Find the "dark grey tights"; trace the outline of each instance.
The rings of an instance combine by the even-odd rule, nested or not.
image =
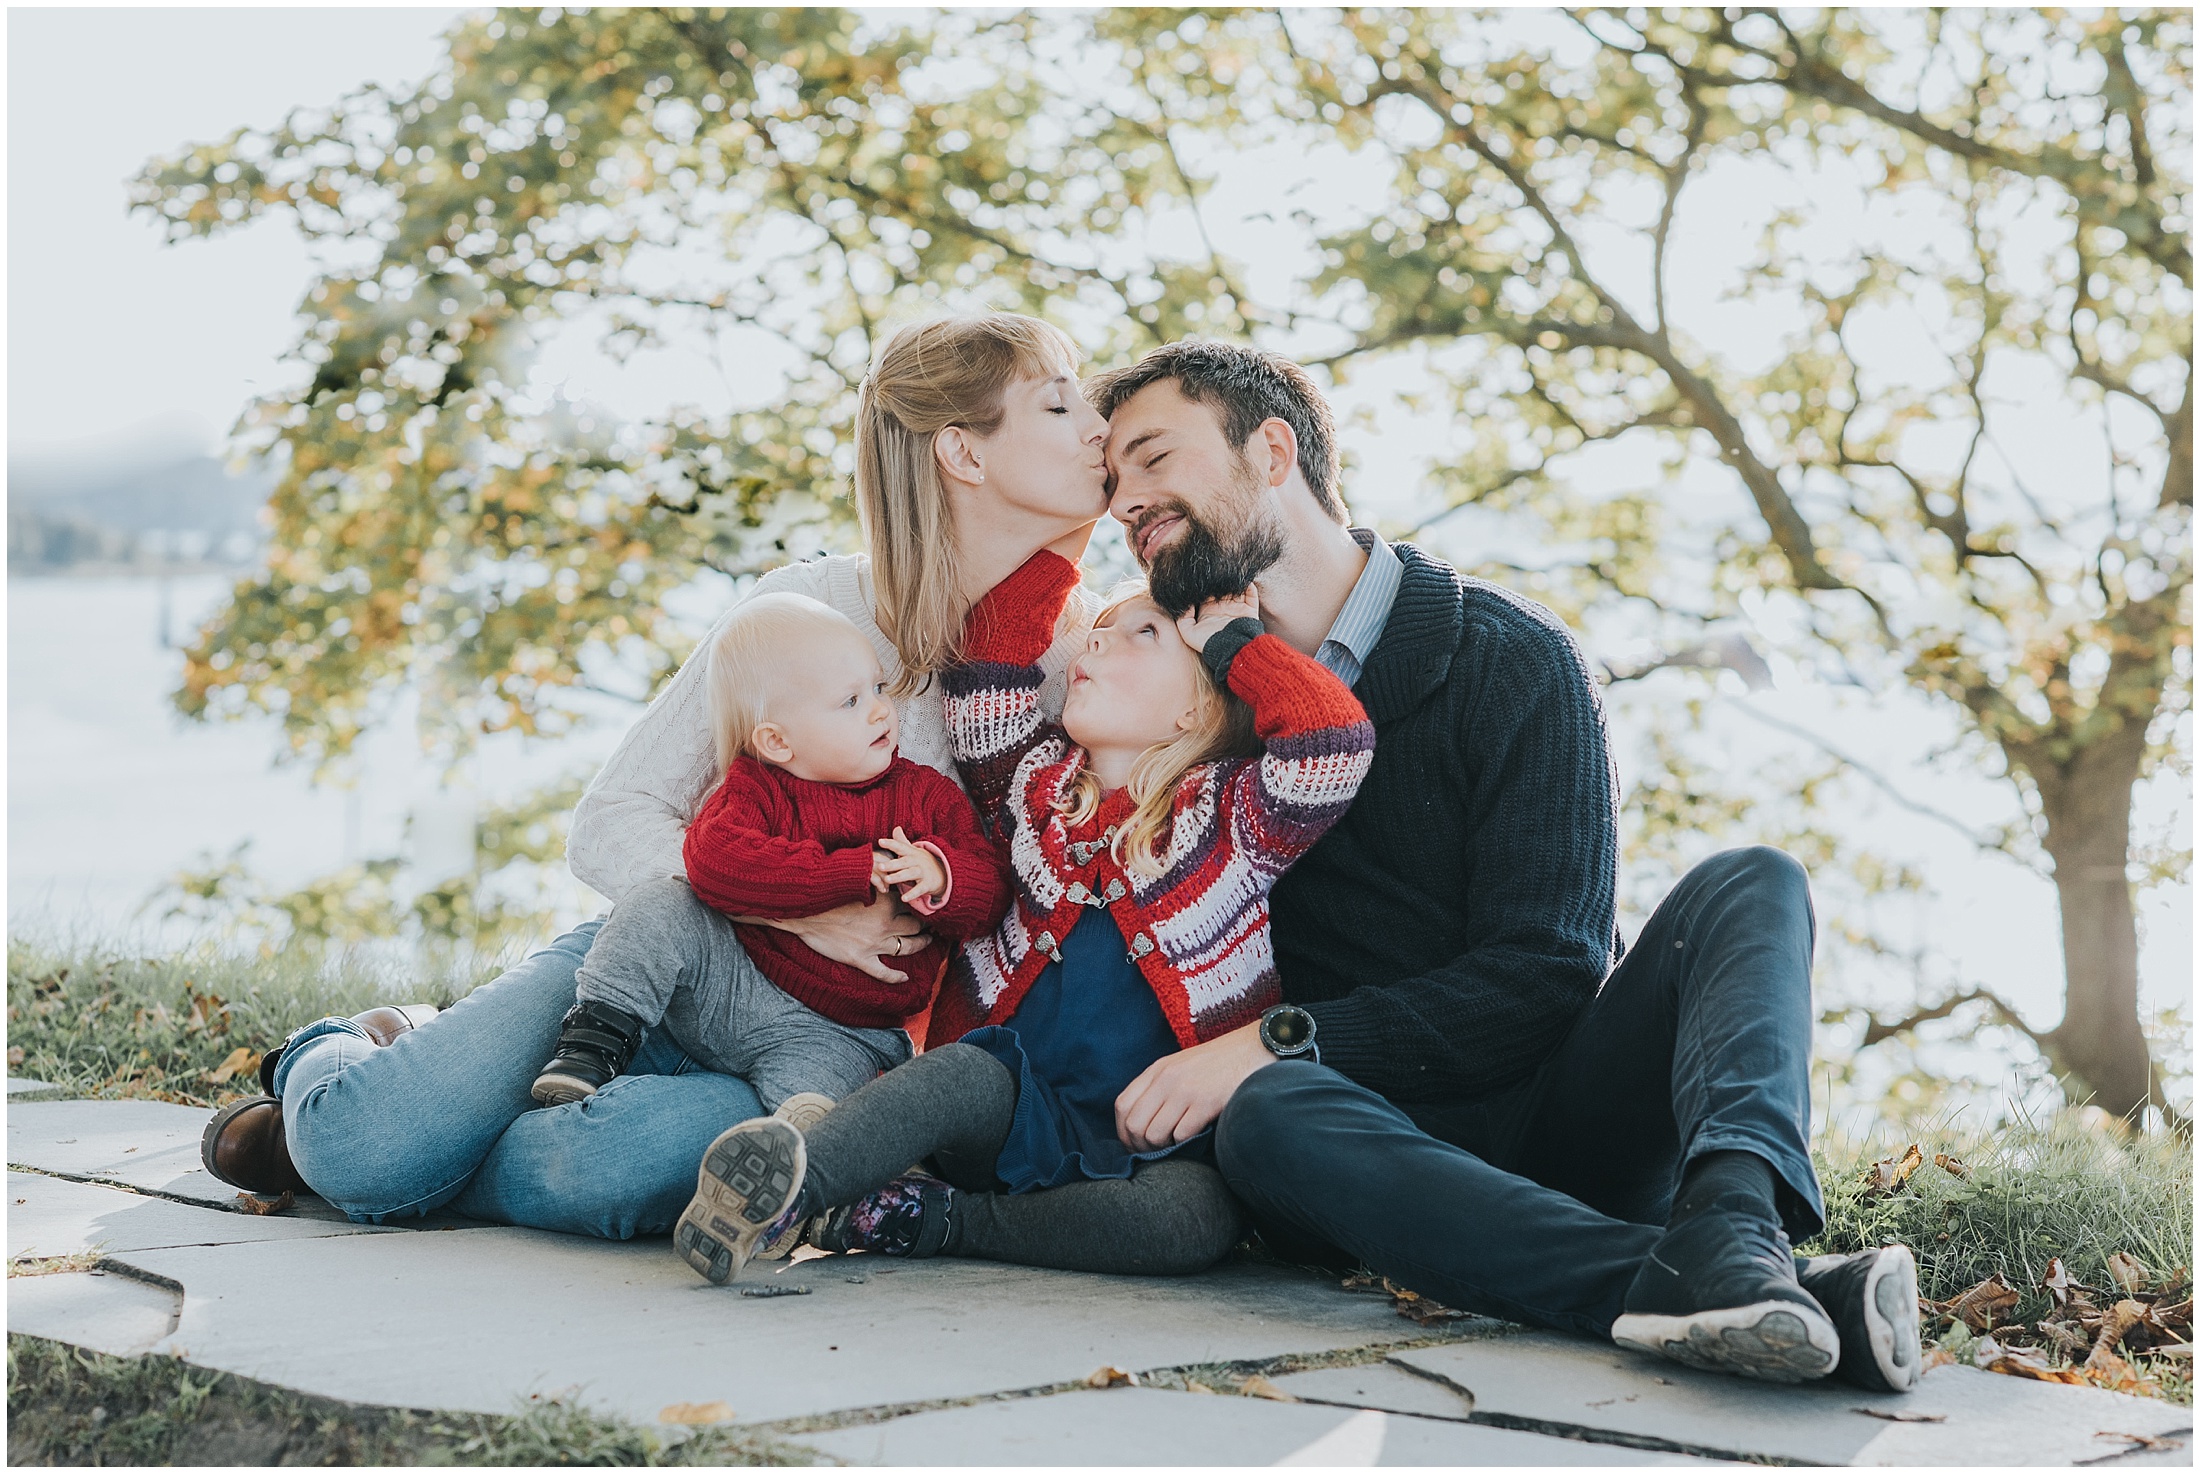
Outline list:
[[[1173,1158],[1141,1164],[1129,1179],[1079,1182],[1023,1194],[996,1193],[994,1169],[1013,1119],[1018,1085],[1006,1066],[974,1045],[949,1044],[892,1069],[853,1093],[807,1133],[806,1211],[821,1211],[849,1204],[926,1160],[958,1191],[943,1252],[1049,1268],[1125,1274],[1186,1274],[1211,1266],[1236,1243],[1242,1232],[1238,1206],[1212,1166]]]

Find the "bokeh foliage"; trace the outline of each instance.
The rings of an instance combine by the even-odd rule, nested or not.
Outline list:
[[[1977,839],[2056,878],[2071,946],[2067,1019],[2032,1036],[2060,1070],[2120,1112],[2159,1095],[2138,1030],[2132,883],[2189,873],[2189,854],[2145,852],[2129,833],[2133,785],[2181,751],[2190,703],[2190,17],[2181,12],[1581,10],[1529,18],[1468,11],[1115,10],[1014,14],[682,9],[502,12],[461,23],[435,76],[156,161],[134,198],[186,236],[276,214],[294,221],[326,265],[303,311],[300,387],[255,406],[243,432],[280,459],[272,555],[193,649],[179,703],[193,715],[275,712],[300,756],[335,764],[407,684],[427,692],[431,737],[456,753],[482,731],[556,732],[569,718],[558,692],[679,656],[660,596],[707,564],[740,573],[849,538],[844,430],[880,326],[933,307],[1008,306],[1061,320],[1104,362],[1192,332],[1255,337],[1345,377],[1411,363],[1419,408],[1463,428],[1460,448],[1431,469],[1447,504],[1521,519],[1560,557],[1487,569],[1588,623],[1621,609],[1682,650],[1739,617],[1806,670],[1938,700],[1963,734],[1954,759],[2009,778],[2027,817]],[[1391,184],[1379,209],[1325,233],[1312,272],[1260,294],[1206,236],[1196,206],[1230,149],[1344,146]],[[725,354],[781,368],[784,390],[755,405],[706,387],[658,420],[619,423],[530,382],[533,357],[560,332],[589,332],[625,352],[703,333]],[[1788,200],[1735,283],[1780,338],[1769,363],[1736,363],[1667,291],[1676,221],[1738,169]],[[2097,429],[2109,494],[2091,504],[2030,484],[1995,436],[2010,374]],[[1630,805],[1641,853],[1742,817],[1690,754],[1684,722]],[[1868,890],[1916,883],[1806,824],[1791,839]],[[1582,469],[1616,445],[1653,470],[1594,489]],[[1846,764],[1833,755],[1790,793],[1802,806]],[[1891,321],[1922,360],[1889,371]]]

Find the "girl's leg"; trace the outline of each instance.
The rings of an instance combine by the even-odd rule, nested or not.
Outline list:
[[[911,1194],[926,1215],[945,1210],[945,1235],[936,1252],[1060,1269],[1123,1274],[1185,1274],[1205,1269],[1221,1258],[1242,1236],[1239,1208],[1215,1169],[1200,1163],[1169,1158],[1141,1165],[1129,1179],[1082,1182],[1016,1196],[993,1192],[994,1166],[1013,1118],[1017,1084],[1006,1066],[973,1045],[950,1045],[924,1054],[857,1091],[804,1135],[808,1160],[803,1209],[814,1213],[842,1207],[885,1187],[915,1162],[931,1157],[953,1189],[922,1202],[922,1188]]]
[[[423,1213],[453,1200],[510,1127],[533,1107],[528,1088],[557,1036],[560,1019],[573,1002],[575,973],[601,924],[593,920],[567,933],[417,1029],[380,1048],[346,1019],[315,1024],[286,1049],[274,1075],[274,1092],[283,1102],[288,1147],[295,1166],[314,1190],[356,1220],[376,1222]]]
[[[954,1191],[942,1253],[1056,1269],[1115,1274],[1176,1275],[1200,1272],[1220,1260],[1242,1237],[1241,1211],[1216,1170],[1205,1163],[1169,1158],[1140,1164],[1129,1179],[1074,1182],[1056,1188],[1015,1195]]]
[[[1013,1119],[1017,1084],[1005,1065],[974,1045],[950,1044],[922,1054],[856,1090],[805,1134],[808,1167],[803,1190],[805,1214],[822,1212],[845,1205],[904,1174],[912,1164],[937,1155],[952,1180],[991,1183],[992,1171]]]

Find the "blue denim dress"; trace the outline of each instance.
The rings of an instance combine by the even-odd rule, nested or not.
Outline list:
[[[1151,988],[1127,954],[1121,933],[1105,909],[1093,909],[1080,919],[1062,945],[1061,960],[1045,967],[1008,1021],[972,1031],[959,1041],[986,1050],[1018,1077],[1018,1093],[1013,1122],[994,1171],[1012,1194],[1054,1187],[1073,1181],[1128,1178],[1138,1163],[1182,1152],[1208,1154],[1211,1132],[1162,1150],[1132,1154],[1115,1135],[1114,1100],[1151,1063],[1181,1047]]]

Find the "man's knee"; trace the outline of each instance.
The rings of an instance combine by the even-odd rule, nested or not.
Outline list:
[[[1808,903],[1809,874],[1801,863],[1783,851],[1769,846],[1757,845],[1723,851],[1694,866],[1682,882],[1683,888],[1692,886],[1719,889],[1735,885],[1754,891],[1785,896]]]
[[[1282,1063],[1259,1069],[1240,1085],[1217,1121],[1215,1146],[1218,1163],[1227,1178],[1256,1180],[1284,1168],[1290,1156],[1292,1138],[1303,1122],[1309,1095],[1321,1089],[1331,1071],[1299,1063]]]

